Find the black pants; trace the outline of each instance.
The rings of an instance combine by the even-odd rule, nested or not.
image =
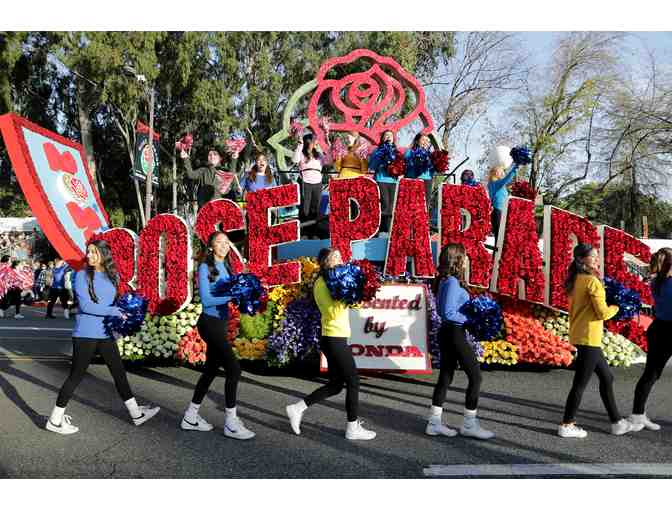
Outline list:
[[[347,418],[350,423],[358,419],[358,403],[359,379],[354,359],[346,338],[322,336],[320,340],[320,349],[327,359],[329,382],[316,390],[304,399],[307,407],[340,393],[343,387],[346,386],[346,404]]]
[[[317,220],[321,214],[320,213],[320,208],[322,192],[322,183],[317,183],[313,184],[307,183],[303,183],[303,197],[302,212],[305,220]]]
[[[100,353],[112,375],[117,391],[124,402],[133,397],[127,378],[125,369],[120,356],[116,342],[110,339],[108,340],[73,338],[73,356],[71,370],[59,393],[56,405],[60,407],[66,407],[75,390],[82,380],[96,352]]]
[[[47,316],[53,316],[53,309],[55,304],[57,300],[60,300],[61,305],[64,310],[69,308],[68,303],[69,297],[69,293],[67,289],[63,288],[59,289],[55,288],[51,288],[49,292],[49,300],[47,306]]]
[[[227,408],[232,408],[236,406],[237,389],[241,374],[240,365],[227,338],[228,322],[202,313],[199,318],[197,325],[198,332],[207,345],[205,368],[203,373],[197,382],[192,402],[196,404],[201,404],[211,385],[218,373],[219,367],[223,367],[226,373],[225,388],[225,403]]]
[[[660,377],[666,364],[672,355],[672,341],[671,337],[672,329],[672,321],[666,321],[655,319],[647,331],[648,349],[646,363],[644,371],[636,386],[633,408],[633,414],[644,414],[647,400],[653,386]]]
[[[15,313],[18,314],[20,313],[21,302],[21,298],[22,290],[16,287],[13,287],[7,291],[5,295],[0,303],[0,310],[6,311],[11,305],[15,306]]]
[[[612,423],[618,422],[621,418],[615,400],[613,389],[613,375],[600,347],[592,347],[580,345],[577,349],[577,358],[575,364],[575,374],[572,386],[566,404],[564,418],[564,423],[574,422],[584,391],[594,371],[599,379],[599,392]]]
[[[482,378],[479,362],[472,348],[468,343],[464,327],[453,323],[443,323],[439,332],[441,363],[439,377],[433,393],[432,402],[434,406],[441,407],[445,401],[447,389],[452,383],[458,361],[468,377],[468,385],[466,393],[465,405],[466,409],[473,410],[477,409],[479,395]]]
[[[425,189],[425,193],[426,205],[430,222],[431,223],[432,216],[431,207],[431,203],[433,184],[433,179],[425,179],[424,181]]]
[[[495,240],[495,245],[497,242],[501,220],[502,211],[494,207],[491,214],[491,222],[492,230]]]
[[[397,185],[396,183],[378,182],[378,186],[380,191],[381,201],[381,223],[380,232],[389,232],[392,218],[395,194]]]

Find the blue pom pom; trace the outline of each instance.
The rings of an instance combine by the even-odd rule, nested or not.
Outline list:
[[[460,308],[460,312],[466,316],[465,328],[479,341],[487,341],[497,337],[502,329],[503,319],[501,308],[493,299],[484,295],[480,295],[471,299]]]
[[[103,322],[106,332],[109,336],[114,336],[113,332],[121,336],[131,336],[139,332],[144,321],[148,306],[148,300],[144,297],[135,293],[130,292],[122,295],[115,300],[114,305],[120,308],[122,312],[126,317],[125,319],[120,317],[105,317]]]
[[[626,287],[618,281],[609,277],[605,277],[604,280],[607,304],[619,306],[619,311],[613,320],[627,320],[632,318],[640,312],[641,306],[641,298],[638,292]]]
[[[230,277],[217,280],[212,291],[213,296],[220,297],[228,296],[238,307],[241,313],[245,313],[249,315],[253,315],[259,311],[263,305],[262,300],[265,292],[261,283],[258,277],[252,273],[240,273]],[[223,305],[218,308],[221,317],[226,317],[227,305]]]
[[[377,152],[381,159],[385,168],[386,168],[396,159],[397,155],[397,149],[394,143],[389,142],[385,142],[377,148],[375,152]]]
[[[326,273],[325,282],[333,299],[341,301],[349,305],[362,302],[365,281],[365,277],[360,267],[352,263],[348,263],[331,269]]]
[[[531,150],[527,147],[523,146],[519,146],[511,149],[510,155],[514,161],[517,165],[526,165],[531,163],[532,159],[532,155]]]
[[[431,172],[433,168],[433,164],[431,160],[431,151],[418,147],[411,150],[410,157],[407,162],[407,176],[411,178],[416,178],[426,172]]]
[[[462,184],[474,187],[479,186],[480,183],[474,178],[472,178],[462,182]]]

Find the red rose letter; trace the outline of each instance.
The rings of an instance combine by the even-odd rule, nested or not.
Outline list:
[[[245,228],[245,224],[241,208],[233,201],[226,199],[218,199],[210,201],[199,210],[195,227],[196,232],[200,240],[206,245],[210,235],[216,231],[220,231],[226,233],[230,231],[240,230]],[[231,245],[231,249],[228,256],[228,261],[235,274],[244,271],[244,263],[241,255],[235,246]]]
[[[642,302],[652,306],[653,302],[650,287],[644,283],[641,278],[632,273],[628,270],[624,260],[624,255],[627,253],[646,263],[650,262],[651,255],[649,247],[641,241],[630,235],[622,231],[606,226],[602,227],[603,252],[604,258],[603,267],[604,275],[617,280],[627,287],[638,292],[639,292]]]
[[[331,246],[339,250],[344,262],[350,261],[352,254],[352,242],[370,239],[377,233],[380,225],[381,210],[379,189],[374,181],[365,177],[358,177],[349,179],[331,180],[329,184],[329,196],[331,213],[329,218],[330,224]],[[356,218],[350,218],[350,199],[358,203],[359,213]]]
[[[465,248],[469,261],[469,284],[488,288],[492,269],[492,255],[484,248],[484,243],[490,230],[490,217],[492,209],[491,203],[483,187],[479,186],[457,185],[447,183],[442,186],[440,193],[441,212],[439,230],[442,247],[450,243],[461,243]],[[466,225],[462,225],[462,214],[463,210],[467,215]]]
[[[160,214],[150,220],[140,235],[140,255],[138,263],[138,291],[149,299],[149,313],[163,315],[169,315],[180,310],[191,301],[191,277],[193,266],[191,248],[191,238],[188,227],[182,218],[172,214]]]
[[[248,194],[247,202],[248,224],[249,262],[249,269],[268,285],[279,285],[296,283],[300,282],[301,272],[301,264],[297,261],[276,264],[272,264],[270,249],[275,246],[292,242],[299,240],[299,222],[296,220],[270,226],[270,209],[291,206],[299,204],[299,184],[289,184],[272,188],[264,189]]]
[[[101,233],[95,234],[91,240],[103,240],[107,242],[112,252],[112,256],[118,271],[119,279],[118,291],[120,294],[131,291],[135,288],[135,283],[137,256],[137,249],[138,237],[133,231],[123,228],[113,228]]]
[[[392,223],[391,234],[388,243],[384,273],[396,276],[405,272],[406,268],[407,257],[412,257],[412,265],[413,275],[419,277],[434,277],[435,271],[430,244],[429,221],[428,212],[426,208],[424,182],[420,179],[410,179],[402,178],[398,184]]]
[[[557,208],[546,206],[544,212],[544,232],[545,246],[544,250],[547,274],[547,297],[549,306],[563,310],[568,310],[568,302],[564,287],[564,283],[568,268],[573,258],[572,250],[577,243],[585,243],[593,245],[599,251],[600,245],[598,231],[587,219]]]
[[[519,296],[520,283],[524,284],[524,299],[535,302],[543,302],[545,288],[542,259],[538,244],[539,240],[536,231],[536,226],[534,214],[534,201],[512,197],[508,201],[504,219],[506,227],[504,239],[499,241],[496,265],[497,269],[493,275],[492,290],[515,297]]]

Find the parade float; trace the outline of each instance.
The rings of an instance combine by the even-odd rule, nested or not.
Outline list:
[[[486,246],[492,207],[483,186],[441,183],[438,204],[438,235],[431,235],[423,180],[399,178],[389,238],[377,236],[381,220],[380,196],[376,182],[366,177],[329,181],[329,240],[301,241],[299,220],[271,222],[271,211],[300,205],[299,185],[289,184],[249,193],[245,209],[227,199],[213,200],[200,209],[193,231],[183,219],[173,214],[157,214],[139,234],[124,228],[112,228],[95,186],[81,145],[46,130],[12,113],[0,117],[0,126],[18,181],[43,231],[62,257],[78,268],[83,262],[86,241],[95,237],[109,242],[121,279],[119,293],[133,291],[147,299],[147,315],[137,332],[117,338],[123,359],[146,363],[180,363],[197,366],[205,362],[208,351],[195,326],[201,310],[194,274],[196,256],[211,233],[246,230],[247,260],[234,248],[228,258],[234,272],[248,271],[257,275],[268,291],[264,309],[251,316],[230,305],[228,338],[239,358],[270,367],[286,367],[306,359],[316,359],[321,320],[311,292],[319,270],[314,257],[322,246],[339,248],[345,262],[366,258],[380,269],[384,283],[373,298],[351,309],[352,336],[350,345],[359,369],[427,374],[439,359],[437,336],[440,323],[431,288],[439,248],[447,243],[463,243],[469,260],[468,281],[475,300],[472,321],[478,326],[469,331],[476,354],[489,366],[568,367],[576,351],[568,342],[567,300],[562,287],[575,243],[589,242],[599,249],[601,274],[617,283],[609,297],[618,304],[629,298],[629,313],[606,323],[603,349],[610,364],[626,366],[642,359],[647,341],[638,315],[640,305],[651,306],[651,294],[640,276],[630,272],[623,259],[626,254],[646,264],[651,254],[646,244],[618,229],[595,225],[573,213],[549,206],[543,208],[543,234],[538,237],[533,189],[518,182],[505,206],[495,251]],[[281,169],[286,169],[293,150],[285,141],[309,127],[324,150],[331,150],[329,134],[356,130],[374,149],[382,132],[416,126],[433,141],[432,162],[439,171],[448,171],[448,160],[426,108],[424,92],[418,81],[393,60],[364,49],[324,62],[314,80],[301,87],[288,101],[281,130],[269,140]],[[402,158],[391,153],[387,163],[398,173]],[[357,202],[359,215],[350,217],[350,202]],[[361,70],[339,75],[337,69],[344,66]],[[411,92],[415,106],[401,112]],[[307,100],[307,112],[296,111]],[[322,109],[330,104],[328,120]]]

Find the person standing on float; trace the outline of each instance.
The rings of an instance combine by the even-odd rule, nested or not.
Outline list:
[[[311,133],[307,133],[299,140],[292,159],[293,163],[298,164],[302,185],[302,216],[305,221],[318,221],[321,216],[320,208],[322,196],[322,173],[323,167],[331,162],[329,155],[318,152],[314,135]]]
[[[418,133],[414,138],[412,145],[405,153],[405,178],[422,179],[425,186],[425,195],[427,211],[431,219],[431,199],[433,184],[433,178],[436,171],[430,157],[431,142],[429,137],[422,133]],[[413,154],[417,150],[426,151],[427,157],[423,167],[418,166],[418,162],[414,161]]]
[[[497,146],[490,151],[489,158],[489,172],[487,188],[492,205],[491,222],[492,230],[496,245],[497,242],[503,209],[508,195],[507,185],[511,183],[516,176],[518,165],[512,159],[510,155],[511,149],[505,146]]]
[[[451,385],[458,362],[467,375],[468,385],[466,393],[463,424],[459,431],[461,435],[485,440],[493,438],[496,434],[480,427],[480,423],[477,417],[477,408],[482,378],[479,362],[472,347],[468,341],[464,325],[466,318],[459,310],[471,298],[465,288],[466,254],[463,244],[449,243],[441,251],[437,276],[434,281],[434,289],[437,301],[437,310],[442,320],[439,333],[440,355],[440,372],[433,394],[426,430],[426,434],[434,436],[441,435],[452,437],[457,435],[457,431],[444,425],[441,420],[447,389]]]
[[[645,369],[635,388],[633,410],[629,420],[632,424],[633,431],[640,431],[645,428],[656,431],[661,429],[660,425],[651,421],[645,413],[646,404],[649,395],[655,383],[660,377],[667,363],[672,356],[672,248],[663,248],[652,256],[651,272],[655,274],[651,284],[654,306],[655,319],[647,330],[648,346]]]
[[[247,193],[254,192],[262,189],[271,188],[277,186],[277,180],[269,164],[266,155],[263,153],[258,153],[255,158],[255,163],[241,181],[241,187],[244,193],[243,198],[246,198]]]
[[[159,407],[139,406],[131,391],[116,341],[106,331],[103,321],[106,316],[123,317],[122,310],[113,304],[116,297],[119,278],[109,245],[103,240],[89,242],[86,251],[87,268],[76,272],[74,291],[76,295],[79,308],[72,333],[73,353],[71,370],[58,395],[56,403],[46,425],[46,430],[65,435],[77,433],[79,429],[71,423],[71,417],[65,414],[66,407],[74,392],[83,379],[88,367],[97,352],[101,355],[112,375],[116,388],[126,407],[134,424],[138,426],[146,422],[159,412]]]
[[[236,200],[236,192],[243,194],[236,173],[236,169],[238,161],[238,153],[231,153],[231,169],[225,169],[220,167],[222,159],[220,153],[214,149],[209,151],[208,156],[208,164],[193,170],[188,151],[181,150],[180,156],[183,161],[188,178],[196,182],[198,186],[197,191],[197,202],[199,208],[203,207],[206,203],[214,199],[224,198]]]
[[[202,312],[197,323],[197,330],[207,346],[205,367],[196,385],[193,397],[180,424],[183,430],[210,432],[214,427],[199,415],[199,410],[204,399],[221,366],[226,372],[225,390],[225,413],[224,436],[245,441],[254,437],[255,433],[247,429],[237,415],[236,400],[241,371],[240,365],[228,340],[228,310],[227,305],[231,299],[229,296],[215,297],[212,292],[218,281],[229,278],[233,272],[226,261],[231,248],[231,244],[226,234],[216,231],[208,238],[207,251],[198,268],[199,293],[202,306]]]
[[[384,161],[385,150],[392,149],[396,155],[397,150],[395,144],[395,135],[391,130],[387,130],[382,133],[379,146],[373,151],[368,160],[368,168],[374,171],[374,177],[379,187],[381,199],[381,225],[380,232],[389,233],[393,211],[396,189],[398,181],[397,177],[391,176],[388,171],[388,166],[386,161]],[[384,144],[388,144],[387,148]]]
[[[302,416],[308,407],[338,394],[346,387],[346,399],[347,423],[345,437],[350,440],[370,440],[376,438],[376,433],[363,427],[358,415],[359,379],[354,359],[348,341],[351,334],[348,305],[332,298],[325,279],[328,271],[342,264],[341,254],[338,250],[323,248],[319,254],[320,274],[315,283],[313,291],[314,297],[321,314],[321,328],[320,349],[327,359],[329,382],[316,390],[304,399],[286,407],[286,412],[289,418],[291,427],[295,434],[299,435]]]
[[[613,388],[613,375],[604,356],[602,349],[603,321],[615,316],[619,309],[617,305],[607,305],[605,290],[599,276],[597,251],[590,244],[580,243],[574,249],[572,262],[569,267],[564,286],[569,299],[570,343],[577,347],[577,356],[575,360],[575,373],[572,387],[567,399],[563,421],[558,428],[558,436],[565,438],[586,438],[587,432],[576,425],[576,416],[585,389],[594,372],[599,377],[599,393],[607,411],[611,422],[611,434],[622,435],[632,430],[630,422],[621,417],[615,400]]]

